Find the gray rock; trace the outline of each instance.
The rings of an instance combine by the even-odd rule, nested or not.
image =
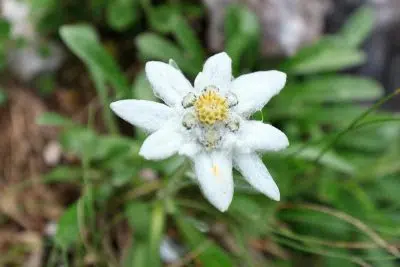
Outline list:
[[[386,27],[394,24],[400,22],[400,1],[398,0],[370,0],[366,1],[372,6],[373,6],[376,11],[377,26],[378,28],[382,27]]]
[[[11,39],[23,39],[25,43],[24,47],[16,47],[10,46],[7,52],[7,62],[11,71],[22,81],[27,82],[31,80],[42,73],[51,72],[55,72],[61,65],[65,57],[65,52],[62,46],[55,42],[42,40],[39,32],[35,29],[34,24],[30,15],[31,10],[29,4],[23,1],[11,0],[0,1],[0,9],[2,17],[10,23],[11,27]],[[46,56],[42,55],[39,51],[41,47],[46,47],[48,51]]]
[[[379,29],[386,28],[392,24],[400,21],[400,0],[335,0],[328,13],[327,20],[327,32],[334,32],[338,30],[345,22],[351,13],[363,5],[368,5],[372,7],[375,11],[376,27]]]
[[[210,23],[208,31],[208,44],[211,49],[216,51],[223,49],[224,23],[224,17],[227,7],[231,4],[240,2],[244,4],[257,15],[260,21],[262,30],[262,53],[267,56],[288,55],[292,55],[300,48],[318,38],[323,32],[325,14],[329,9],[331,0],[246,0],[242,1],[234,0],[203,0],[208,9]]]

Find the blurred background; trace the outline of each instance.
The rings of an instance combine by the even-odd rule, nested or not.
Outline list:
[[[400,265],[400,104],[396,89],[400,87],[400,0],[205,0],[0,0],[0,266],[146,266],[282,266],[373,266],[392,267]],[[138,156],[138,150],[146,135],[115,117],[109,109],[109,103],[118,99],[131,98],[156,100],[143,72],[144,63],[149,60],[168,61],[171,57],[192,82],[207,57],[218,51],[225,51],[232,57],[234,76],[258,70],[277,69],[288,73],[288,84],[254,119],[272,123],[288,135],[291,146],[283,152],[263,155],[263,159],[281,190],[281,202],[275,202],[257,193],[235,172],[235,197],[227,213],[220,213],[205,200],[192,180],[193,174],[185,159],[178,157],[159,162],[146,161]]]

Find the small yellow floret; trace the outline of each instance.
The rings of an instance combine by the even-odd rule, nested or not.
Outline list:
[[[212,168],[212,172],[215,177],[219,177],[219,170],[218,165],[213,165]]]
[[[225,98],[221,97],[216,91],[212,90],[208,90],[198,97],[194,105],[197,117],[200,122],[208,125],[212,125],[218,121],[223,121],[227,119],[228,111],[228,104]]]

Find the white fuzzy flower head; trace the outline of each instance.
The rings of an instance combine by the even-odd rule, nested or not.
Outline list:
[[[283,149],[288,146],[288,140],[285,134],[271,125],[248,119],[251,114],[259,110],[275,95],[284,87],[286,80],[286,74],[278,71],[263,71],[247,74],[234,79],[231,72],[231,60],[227,54],[223,52],[210,57],[205,63],[202,71],[197,75],[193,87],[180,71],[171,65],[161,62],[150,61],[146,65],[146,75],[153,88],[155,95],[163,100],[165,104],[141,100],[123,100],[112,103],[111,108],[116,114],[126,121],[151,133],[141,147],[140,154],[145,158],[151,160],[162,160],[177,153],[188,157],[194,162],[194,171],[203,194],[213,205],[221,211],[227,210],[232,200],[234,188],[232,174],[233,165],[255,189],[275,200],[280,200],[279,189],[257,153],[265,151],[275,151]]]

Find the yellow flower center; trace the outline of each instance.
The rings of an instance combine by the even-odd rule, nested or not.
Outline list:
[[[194,104],[194,106],[198,120],[202,123],[209,125],[213,125],[218,121],[223,121],[227,119],[229,106],[225,98],[221,97],[215,90],[206,90],[203,94],[198,97]]]

